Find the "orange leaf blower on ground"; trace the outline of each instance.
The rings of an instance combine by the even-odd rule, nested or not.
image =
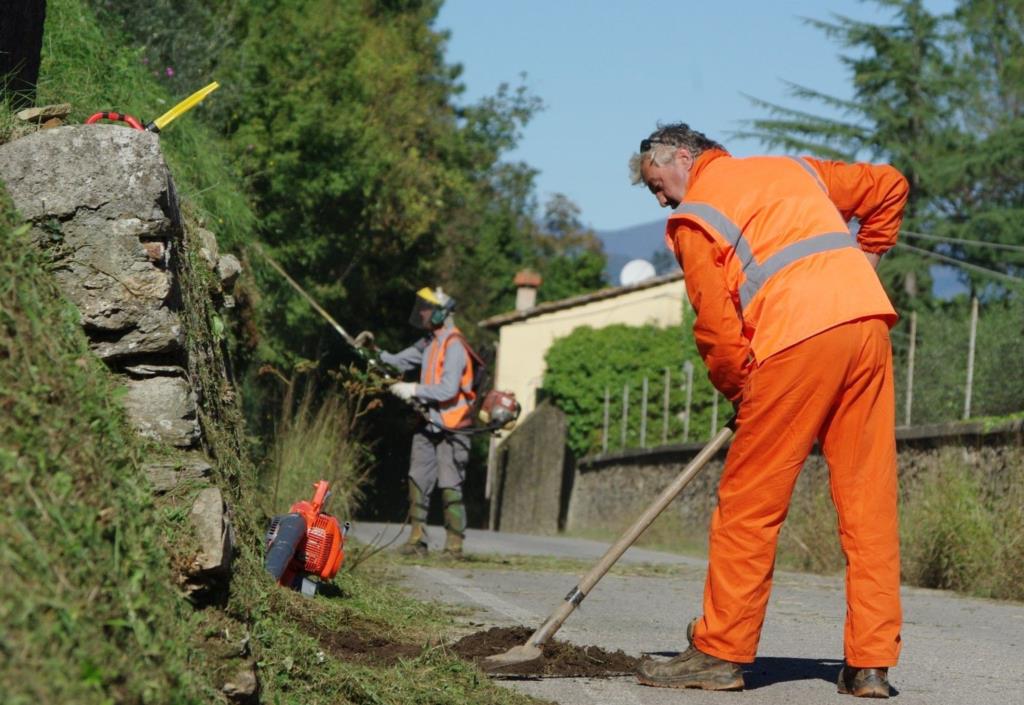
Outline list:
[[[320,580],[331,580],[340,568],[344,559],[344,542],[349,526],[347,521],[342,527],[336,518],[323,511],[330,494],[328,481],[321,480],[313,485],[315,491],[312,501],[301,500],[293,504],[287,514],[272,517],[266,537],[265,567],[280,585],[301,591],[308,596],[315,594]]]

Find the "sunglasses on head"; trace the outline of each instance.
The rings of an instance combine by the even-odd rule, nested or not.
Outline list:
[[[640,152],[643,153],[649,151],[653,145],[658,144],[667,144],[659,139],[646,138],[640,141]]]

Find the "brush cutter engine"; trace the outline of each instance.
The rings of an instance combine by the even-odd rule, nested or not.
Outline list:
[[[514,393],[496,390],[491,390],[486,395],[480,407],[478,418],[488,430],[495,429],[510,430],[514,427],[521,412],[521,406],[515,397]]]
[[[330,580],[338,573],[344,559],[344,542],[349,526],[347,521],[342,527],[336,518],[324,512],[323,508],[330,495],[328,481],[322,480],[314,484],[315,491],[312,501],[298,501],[291,506],[289,513],[272,517],[266,536],[265,567],[280,585],[303,592],[307,595],[315,594],[318,582]]]

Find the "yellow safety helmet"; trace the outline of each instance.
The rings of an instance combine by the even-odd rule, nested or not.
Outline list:
[[[455,301],[439,287],[432,289],[428,287],[424,287],[416,292],[416,298],[409,322],[415,327],[425,330],[432,330],[441,326],[455,308]]]

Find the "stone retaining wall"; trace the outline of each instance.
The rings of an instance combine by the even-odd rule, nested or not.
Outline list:
[[[567,531],[582,532],[598,529],[617,529],[628,524],[643,511],[699,451],[701,444],[685,444],[585,457],[576,464],[565,527]],[[908,488],[918,476],[937,463],[948,463],[952,452],[956,461],[976,469],[983,483],[1000,483],[1010,465],[1024,463],[1024,422],[1018,420],[987,426],[982,421],[899,429],[897,433],[901,487]],[[723,451],[701,471],[666,511],[683,529],[691,529],[697,537],[705,534],[716,500],[716,489],[725,458]],[[809,493],[816,486],[827,482],[827,468],[822,457],[815,451],[808,460],[796,486],[795,494]]]
[[[213,485],[200,416],[201,394],[232,392],[202,388],[192,374],[198,362],[189,355],[183,296],[187,238],[171,174],[164,160],[158,135],[113,124],[67,126],[42,130],[0,146],[0,177],[22,217],[30,223],[30,239],[50,257],[54,278],[65,297],[76,307],[91,348],[124,388],[123,402],[127,418],[141,435],[164,447],[143,465],[157,495],[179,489],[188,491],[193,500],[189,513],[198,543],[198,553],[183,577],[183,588],[194,593],[219,584],[228,573],[233,550],[230,512],[220,488]],[[227,291],[239,273],[239,261],[232,255],[219,255],[214,234],[198,229],[202,255],[226,305]],[[220,365],[219,375],[226,378],[226,370]]]

